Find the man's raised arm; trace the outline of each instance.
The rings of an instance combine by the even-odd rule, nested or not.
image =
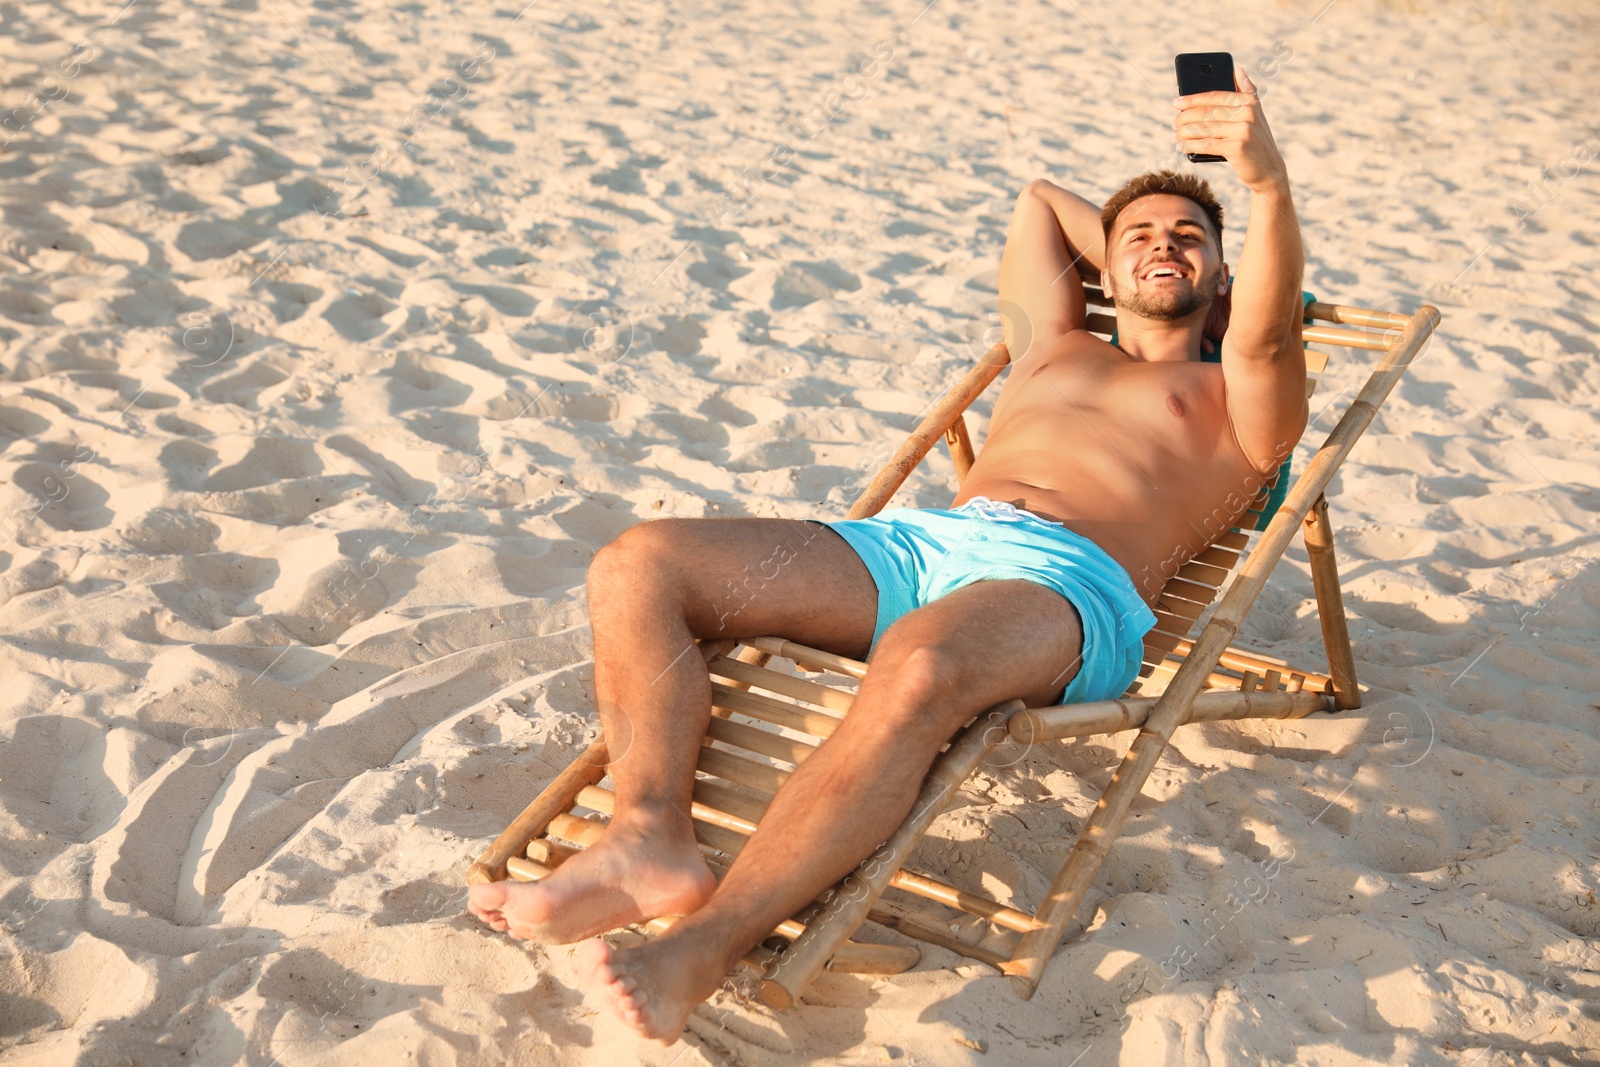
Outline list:
[[[1057,337],[1085,326],[1085,304],[1079,270],[1085,264],[1097,276],[1104,259],[1104,244],[1097,206],[1043,179],[1035,179],[1019,193],[1001,264],[999,290],[1004,338],[1013,362],[1020,362],[1031,353],[1040,353]]]
[[[1284,163],[1266,123],[1255,88],[1243,71],[1237,72],[1238,93],[1214,92],[1179,98],[1175,126],[1182,151],[1224,155],[1252,195],[1246,237],[1233,288],[1231,319],[1221,350],[1228,411],[1236,440],[1251,463],[1264,474],[1273,471],[1298,441],[1306,422],[1304,353],[1300,337],[1303,308],[1301,292],[1304,252]]]

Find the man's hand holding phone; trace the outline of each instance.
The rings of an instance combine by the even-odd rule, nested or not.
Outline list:
[[[1252,191],[1263,191],[1287,183],[1287,169],[1267,124],[1256,88],[1244,71],[1235,70],[1236,92],[1213,91],[1178,97],[1173,103],[1179,109],[1174,124],[1180,150],[1188,153],[1218,155],[1230,162],[1241,181]]]

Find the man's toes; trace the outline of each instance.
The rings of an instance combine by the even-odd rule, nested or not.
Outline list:
[[[544,899],[544,894],[539,892],[527,892],[512,897],[501,910],[507,921],[517,928],[527,931],[529,935],[550,921],[551,911]]]
[[[608,962],[611,956],[611,946],[605,941],[598,937],[578,943],[573,950],[575,961],[587,971],[595,973]]]
[[[501,882],[473,884],[468,886],[468,904],[473,913],[482,916],[488,913],[496,913],[502,910],[509,896],[506,884]]]
[[[608,995],[615,995],[612,989],[615,977],[611,965],[615,951],[607,941],[597,937],[579,943],[574,950],[574,959],[583,981]]]

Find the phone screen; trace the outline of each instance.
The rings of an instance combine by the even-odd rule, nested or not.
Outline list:
[[[1232,54],[1225,52],[1179,53],[1174,59],[1180,97],[1214,91],[1236,91]],[[1225,161],[1225,157],[1217,155],[1187,153],[1190,162],[1210,162]]]

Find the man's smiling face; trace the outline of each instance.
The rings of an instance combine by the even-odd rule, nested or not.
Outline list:
[[[1201,207],[1185,197],[1168,194],[1152,194],[1133,201],[1117,216],[1107,243],[1106,259],[1107,293],[1117,307],[1151,320],[1176,321],[1207,307],[1225,284],[1224,264],[1221,257],[1218,239]]]

